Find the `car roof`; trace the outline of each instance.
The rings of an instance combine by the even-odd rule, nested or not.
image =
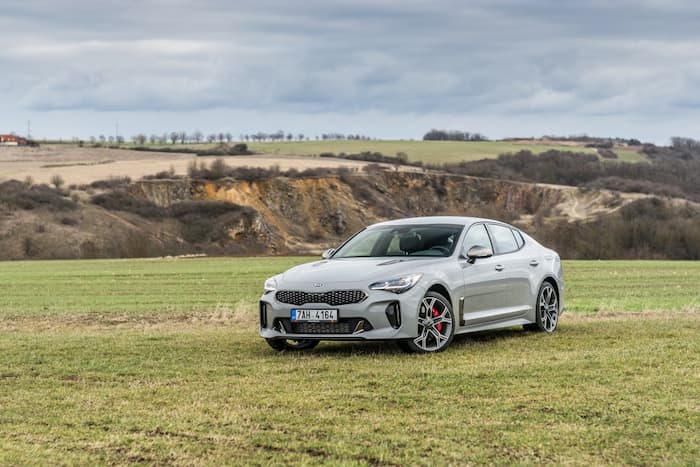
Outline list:
[[[418,217],[399,219],[381,222],[369,226],[368,228],[387,226],[414,225],[419,225],[423,224],[427,225],[434,224],[452,224],[468,226],[476,222],[494,222],[504,224],[506,223],[494,220],[475,217],[455,216],[424,216],[422,217]]]

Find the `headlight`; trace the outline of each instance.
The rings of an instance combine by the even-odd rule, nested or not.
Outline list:
[[[398,294],[405,292],[415,286],[422,277],[422,274],[413,274],[394,279],[372,283],[369,287],[372,290],[382,290],[392,292]]]
[[[264,284],[264,294],[267,294],[273,292],[277,289],[277,282],[275,277],[271,277],[266,280]]]

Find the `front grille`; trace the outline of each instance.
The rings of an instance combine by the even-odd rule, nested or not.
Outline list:
[[[276,319],[274,327],[276,330],[291,334],[354,334],[371,330],[372,326],[367,320],[360,318],[346,318],[334,323],[318,322],[293,322],[289,319]]]
[[[359,303],[366,299],[367,295],[361,290],[340,290],[325,292],[313,293],[298,291],[291,291],[281,290],[276,293],[276,299],[282,303],[297,305],[303,305],[309,303],[321,303],[336,306],[350,304]]]

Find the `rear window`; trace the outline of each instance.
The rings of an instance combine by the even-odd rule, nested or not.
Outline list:
[[[495,249],[497,254],[503,254],[512,252],[518,250],[519,248],[512,230],[507,227],[499,225],[489,225],[488,229],[491,234]]]
[[[515,237],[518,248],[519,250],[524,244],[524,240],[521,233],[518,230],[512,229],[513,233]]]

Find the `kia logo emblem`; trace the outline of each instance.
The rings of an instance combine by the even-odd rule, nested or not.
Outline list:
[[[325,284],[318,282],[314,283],[313,282],[312,286],[318,288],[322,287]]]

